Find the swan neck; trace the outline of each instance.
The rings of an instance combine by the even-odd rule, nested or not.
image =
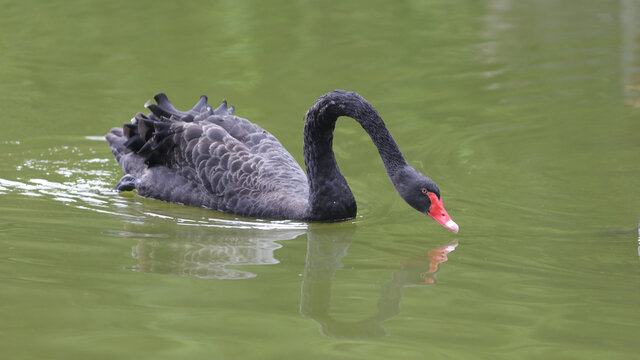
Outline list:
[[[309,197],[309,211],[311,220],[329,220],[315,218],[318,213],[331,212],[337,215],[334,220],[354,217],[356,212],[355,201],[346,181],[338,167],[332,147],[334,129],[338,117],[345,116],[355,119],[363,128],[371,138],[381,157],[388,175],[393,180],[396,173],[407,164],[395,141],[386,127],[383,121],[371,104],[356,93],[336,90],[321,97],[307,112],[304,133],[304,155],[310,192]]]

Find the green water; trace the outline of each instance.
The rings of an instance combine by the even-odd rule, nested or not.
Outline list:
[[[637,253],[640,213],[640,2],[636,1],[284,1],[255,2],[237,1],[216,2],[88,1],[0,1],[0,355],[4,359],[636,359],[640,350],[640,260]],[[134,193],[117,194],[111,190],[122,174],[101,136],[130,119],[155,92],[165,91],[179,108],[189,107],[204,93],[215,103],[225,98],[238,108],[236,113],[267,128],[302,162],[302,116],[317,97],[337,87],[357,91],[377,107],[409,161],[439,183],[447,210],[462,230],[455,235],[409,207],[396,195],[372,143],[354,121],[340,120],[335,135],[336,157],[359,203],[358,217],[347,224],[311,224],[248,219],[141,198]]]

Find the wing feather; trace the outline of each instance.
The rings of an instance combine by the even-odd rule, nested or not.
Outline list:
[[[154,97],[157,104],[149,103],[145,105],[151,112],[147,115],[139,113],[119,131],[112,130],[107,136],[113,151],[126,173],[136,176],[141,182],[137,189],[141,195],[172,202],[202,206],[221,211],[250,216],[300,218],[306,207],[308,188],[306,177],[298,164],[277,139],[260,127],[242,118],[232,115],[235,107],[229,107],[226,101],[214,110],[207,106],[207,97],[203,95],[193,108],[186,112],[178,111],[162,92]]]

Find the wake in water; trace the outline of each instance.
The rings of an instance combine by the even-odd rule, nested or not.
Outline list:
[[[151,219],[163,219],[176,222],[181,225],[244,229],[306,229],[306,224],[301,222],[283,221],[240,220],[236,218],[211,218],[207,217],[187,218],[177,217],[173,215],[151,212],[144,208],[142,200],[148,204],[156,201],[136,198],[129,195],[120,195],[113,187],[120,175],[119,169],[113,165],[109,154],[104,157],[96,156],[96,152],[90,148],[81,149],[76,147],[61,146],[48,149],[40,153],[40,158],[25,158],[15,165],[17,177],[13,179],[0,177],[0,195],[15,194],[27,197],[47,198],[80,209],[140,220]],[[105,142],[103,137],[87,136],[85,140]],[[53,160],[49,158],[56,158],[62,160]]]
[[[26,201],[33,199],[45,199],[78,209],[103,214],[121,219],[122,228],[109,231],[112,236],[138,241],[132,248],[131,254],[139,263],[130,270],[203,278],[240,279],[255,277],[255,273],[231,268],[237,265],[261,265],[278,263],[273,252],[282,247],[277,241],[293,239],[305,233],[307,228],[306,223],[290,221],[271,221],[251,219],[240,219],[208,210],[189,207],[180,208],[155,200],[143,199],[131,194],[120,194],[112,188],[120,175],[120,171],[112,162],[110,153],[99,154],[90,147],[95,141],[104,142],[103,137],[87,137],[88,146],[82,148],[62,146],[46,149],[33,156],[32,150],[21,154],[11,151],[15,177],[11,179],[0,176],[0,198],[22,197]],[[11,144],[13,148],[21,144]],[[99,146],[107,149],[104,143]]]

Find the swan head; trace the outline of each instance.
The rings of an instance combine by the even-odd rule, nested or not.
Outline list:
[[[437,222],[446,228],[456,233],[459,231],[459,226],[451,219],[443,205],[439,189],[435,182],[414,168],[407,165],[391,176],[392,180],[396,189],[402,198],[411,206],[417,210],[430,216]]]

